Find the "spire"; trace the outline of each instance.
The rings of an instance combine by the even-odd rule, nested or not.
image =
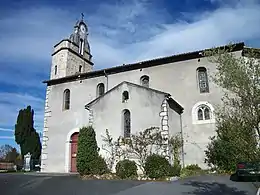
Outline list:
[[[84,15],[85,14],[81,13],[81,20],[84,21]]]
[[[82,54],[83,49],[89,53],[90,53],[90,48],[87,37],[88,35],[88,28],[85,22],[84,21],[84,15],[85,14],[81,13],[81,19],[78,19],[74,27],[74,31],[70,36],[70,40],[79,46],[79,52]]]

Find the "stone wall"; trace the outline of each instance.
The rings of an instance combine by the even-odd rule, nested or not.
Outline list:
[[[46,90],[45,110],[44,119],[43,137],[42,141],[42,145],[41,162],[41,171],[44,171],[45,165],[46,167],[46,162],[48,158],[48,154],[47,150],[49,137],[48,136],[48,129],[49,131],[48,120],[50,119],[51,115],[51,111],[49,105],[49,96],[51,89],[51,88],[49,85]]]
[[[66,76],[72,75],[78,72],[79,72],[79,66],[82,66],[82,72],[81,70],[82,74],[84,72],[88,72],[93,70],[93,69],[92,65],[89,64],[81,58],[73,53],[72,53],[68,51],[67,66]]]
[[[169,148],[168,146],[169,142],[169,126],[168,119],[169,121],[168,112],[168,108],[169,108],[168,104],[167,99],[164,99],[161,105],[161,113],[160,111],[159,115],[161,118],[161,133],[163,138],[165,139],[163,149],[164,150],[163,154],[168,160],[170,159]]]

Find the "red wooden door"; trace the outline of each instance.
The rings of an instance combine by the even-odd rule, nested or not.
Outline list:
[[[76,161],[77,151],[78,137],[78,133],[76,133],[72,135],[71,138],[71,172],[77,172]]]

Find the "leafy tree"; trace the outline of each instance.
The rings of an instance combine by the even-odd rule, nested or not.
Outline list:
[[[41,144],[40,140],[39,135],[34,128],[34,121],[33,119],[34,115],[34,110],[30,108],[32,107],[28,105],[26,109],[22,109],[20,110],[17,118],[17,122],[15,126],[15,139],[16,143],[20,145],[21,153],[22,157],[23,156],[29,152],[31,153],[32,157],[32,158],[37,159],[40,157],[41,151]]]
[[[223,105],[219,107],[216,112],[217,124],[216,136],[211,137],[211,142],[208,146],[206,151],[206,157],[205,161],[210,165],[226,170],[233,170],[237,162],[241,160],[253,160],[259,158],[259,150],[258,145],[260,133],[260,70],[259,51],[252,49],[244,49],[244,55],[247,57],[239,57],[234,53],[228,52],[232,49],[232,45],[223,49],[214,49],[204,52],[211,62],[216,63],[216,74],[211,78],[218,86],[222,88],[224,92],[224,96],[222,100]]]
[[[16,163],[17,159],[19,155],[19,154],[16,149],[16,148],[13,147],[7,144],[3,145],[0,148],[0,160],[5,162],[9,162]]]
[[[0,147],[0,157],[1,161],[5,161],[6,159],[6,155],[12,150],[12,146],[11,146],[7,144],[3,145]]]

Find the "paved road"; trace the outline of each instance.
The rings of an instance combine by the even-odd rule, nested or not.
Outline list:
[[[49,195],[51,194],[60,195],[131,195],[207,195],[255,195],[257,190],[251,182],[232,182],[228,176],[203,176],[190,178],[173,182],[153,182],[131,181],[120,181],[98,180],[81,181],[77,176],[53,176],[47,175],[43,176],[27,175],[14,173],[16,174],[0,174],[0,195],[26,195],[30,194],[35,195]]]

